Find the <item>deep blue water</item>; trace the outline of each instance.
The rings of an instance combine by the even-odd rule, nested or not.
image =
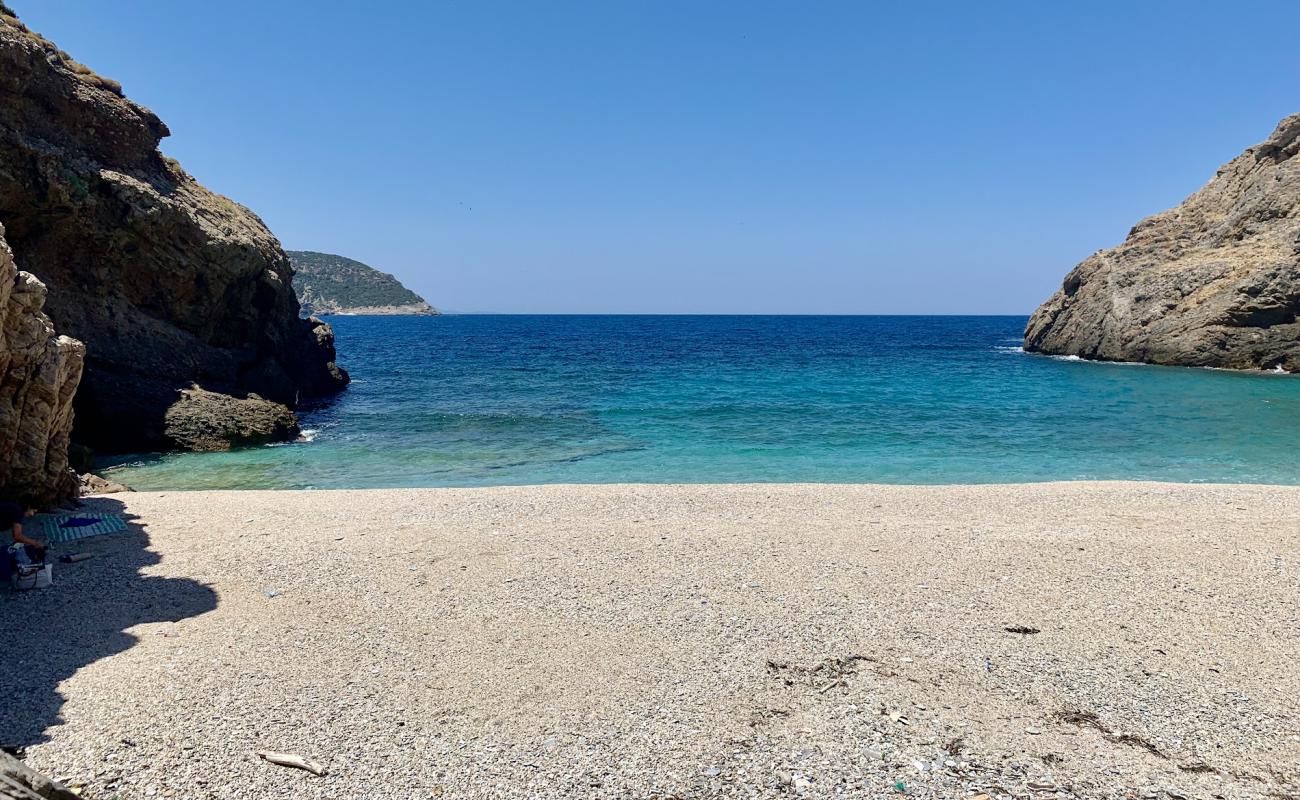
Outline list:
[[[220,454],[189,454],[133,459],[112,475],[141,489],[456,486],[566,482],[858,482],[969,483],[1074,479],[1151,479],[1185,481],[1300,483],[1300,377],[1083,362],[1027,355],[1017,351],[1025,317],[447,316],[443,317],[333,317],[342,364],[355,376],[352,386],[336,400],[302,415],[313,441]]]

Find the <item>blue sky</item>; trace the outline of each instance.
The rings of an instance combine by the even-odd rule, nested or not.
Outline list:
[[[1136,220],[1174,204],[1212,176],[1217,166],[1266,136],[1281,117],[1300,110],[1300,49],[1294,46],[1300,3],[1092,2],[685,2],[674,0],[564,2],[189,0],[8,0],[25,21],[161,115],[174,133],[162,146],[202,182],[258,211],[288,248],[338,252],[394,273],[436,305],[455,310],[517,312],[824,313],[1030,313],[1080,258],[1120,241]]]

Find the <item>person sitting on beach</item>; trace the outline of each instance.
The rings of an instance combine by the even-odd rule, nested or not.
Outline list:
[[[4,543],[4,549],[8,549],[12,545],[19,544],[23,545],[30,560],[34,563],[43,563],[47,546],[45,542],[32,538],[23,533],[23,523],[26,518],[36,513],[37,509],[29,505],[25,506],[12,502],[2,501],[0,505],[0,531],[7,527],[11,528],[11,539]]]

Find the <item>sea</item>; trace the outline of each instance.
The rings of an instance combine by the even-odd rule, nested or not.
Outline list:
[[[1020,349],[1025,316],[556,316],[449,315],[437,317],[332,317],[341,363],[354,376],[351,386],[337,398],[302,410],[303,441],[227,452],[123,456],[104,462],[107,476],[141,490],[456,487],[569,483],[863,482],[945,484],[1108,479],[1190,482],[1300,483],[1300,376],[1092,362],[1027,354]]]

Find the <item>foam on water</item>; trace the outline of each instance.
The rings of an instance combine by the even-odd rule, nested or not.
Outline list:
[[[456,486],[541,483],[776,481],[970,483],[1065,479],[1128,479],[1300,483],[1300,380],[1275,374],[1108,364],[1073,357],[1018,357],[1025,317],[557,317],[449,316],[333,318],[341,360],[357,379],[338,399],[303,410],[303,442],[224,453],[130,456],[114,462],[113,477],[141,489]]]

